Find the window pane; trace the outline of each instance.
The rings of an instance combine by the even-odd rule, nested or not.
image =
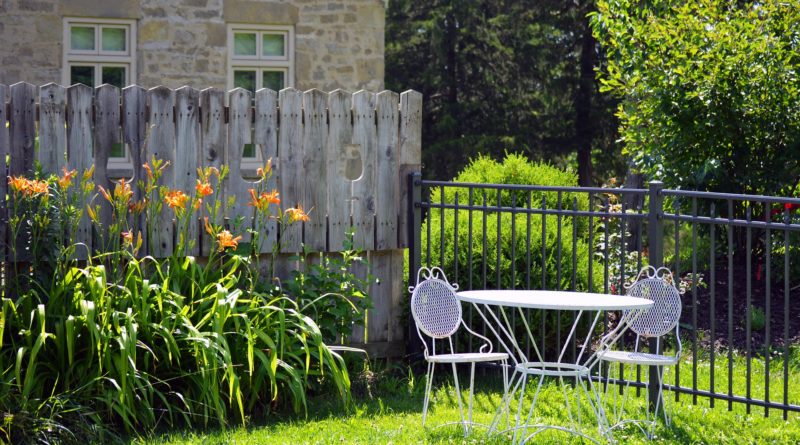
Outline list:
[[[91,87],[95,87],[94,78],[94,66],[70,66],[70,84],[81,83]]]
[[[123,143],[113,143],[111,148],[110,157],[119,158],[124,158],[125,156],[125,144]]]
[[[123,28],[112,28],[102,27],[102,42],[101,46],[103,51],[126,51],[126,30]]]
[[[243,88],[248,90],[254,92],[256,88],[256,71],[243,71],[235,70],[234,73],[234,88]]]
[[[264,88],[268,88],[277,91],[279,91],[284,88],[284,71],[268,71],[264,70],[262,76],[263,76],[263,80],[262,84]]]
[[[285,56],[285,51],[284,34],[263,34],[262,47],[262,56]]]
[[[95,27],[72,26],[70,29],[71,39],[71,50],[95,50]]]
[[[254,158],[256,157],[255,148],[255,144],[244,144],[243,151],[243,155],[242,153],[243,158]]]
[[[234,55],[252,56],[257,56],[256,45],[256,33],[234,33]]]
[[[107,83],[118,87],[119,88],[125,88],[125,67],[109,66],[102,66],[102,83]]]

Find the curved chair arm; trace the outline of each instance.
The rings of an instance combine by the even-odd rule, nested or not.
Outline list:
[[[477,333],[471,329],[469,327],[462,319],[462,326],[469,332],[473,335],[482,339],[484,343],[479,349],[479,353],[491,353],[493,349],[493,345],[491,341],[486,337],[482,335]]]

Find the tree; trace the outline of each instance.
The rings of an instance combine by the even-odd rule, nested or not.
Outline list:
[[[756,2],[652,0],[648,2],[625,0],[598,0],[598,12],[591,17],[595,35],[605,48],[608,59],[607,66],[600,75],[603,91],[611,92],[621,99],[617,112],[624,152],[632,157],[634,164],[651,178],[663,180],[667,186],[739,193],[772,194],[795,193],[800,175],[800,81],[800,1],[771,0]]]
[[[588,27],[586,15],[592,8],[593,1],[565,2],[559,0],[523,1],[497,0],[434,0],[428,1],[392,0],[387,11],[386,41],[387,87],[393,89],[414,88],[424,93],[423,160],[427,177],[450,178],[480,153],[500,158],[506,151],[519,152],[533,159],[545,159],[565,166],[579,160],[582,184],[591,182],[592,152],[614,153],[615,125],[605,125],[613,120],[613,108],[606,99],[600,97],[594,75],[598,48]],[[600,169],[603,173],[622,164],[614,155],[603,157]]]

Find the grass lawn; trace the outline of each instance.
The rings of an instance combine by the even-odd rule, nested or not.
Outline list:
[[[426,429],[420,425],[424,385],[424,378],[414,378],[399,369],[380,373],[373,385],[371,398],[365,395],[357,396],[354,407],[346,414],[334,399],[319,397],[309,399],[309,417],[299,419],[295,416],[278,416],[260,424],[254,421],[252,427],[202,432],[174,432],[153,438],[138,438],[131,441],[131,445],[214,444],[396,444],[419,443],[444,444],[511,444],[510,434],[490,435],[478,427],[466,440],[457,425],[434,429],[429,427],[458,419],[458,408],[453,387],[445,381],[437,379],[438,390],[433,401]],[[782,412],[771,409],[769,418],[764,417],[763,408],[754,407],[748,416],[743,404],[734,404],[734,411],[728,411],[726,402],[716,401],[714,408],[710,408],[708,399],[700,397],[696,406],[691,403],[691,396],[682,395],[679,403],[674,403],[674,395],[668,393],[674,423],[669,427],[660,422],[653,443],[755,444],[770,443],[800,444],[800,414],[790,412],[788,421],[782,420]],[[475,378],[480,382],[475,401],[475,422],[490,423],[503,393],[493,375]],[[537,404],[537,411],[554,423],[565,423],[568,418],[564,408],[564,398],[556,384],[546,385]],[[577,437],[550,430],[537,436],[528,443],[591,443]],[[614,434],[619,443],[650,444],[637,427],[631,426]],[[744,373],[736,372],[734,382],[735,393],[744,393]],[[684,371],[680,377],[683,383],[691,385],[690,362],[684,361]],[[716,378],[726,386],[717,388],[718,392],[727,392],[727,376],[717,374]],[[790,390],[800,387],[796,370],[791,376]],[[708,388],[708,375],[700,375],[698,381],[700,388]],[[753,370],[756,381],[763,374],[763,368]],[[633,405],[643,406],[644,400],[632,398]],[[738,371],[744,363],[737,359],[734,369]],[[792,394],[790,401],[797,404],[798,394]],[[718,362],[717,369],[727,369],[726,364]],[[533,386],[529,385],[528,397],[532,395]],[[698,370],[707,370],[708,366],[698,366]],[[770,385],[779,387],[779,379]],[[584,421],[587,425],[591,419],[584,416]],[[674,381],[674,373],[667,380]]]

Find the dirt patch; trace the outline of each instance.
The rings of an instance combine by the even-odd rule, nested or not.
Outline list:
[[[762,353],[768,343],[771,349],[782,348],[787,341],[791,344],[800,343],[800,285],[790,282],[788,297],[785,291],[785,284],[783,280],[771,282],[769,296],[766,291],[767,284],[757,267],[753,267],[750,285],[750,301],[752,308],[748,306],[747,294],[748,288],[747,272],[745,266],[734,266],[730,286],[727,266],[715,269],[712,295],[711,271],[702,271],[705,285],[697,289],[696,304],[696,327],[693,323],[695,314],[694,298],[691,289],[682,296],[683,308],[681,320],[683,332],[690,333],[692,328],[697,330],[698,345],[707,349],[713,343],[716,349],[732,347],[739,351],[746,351],[748,346],[747,342],[750,338],[750,350],[754,353]],[[749,335],[747,331],[747,315],[749,311],[751,318],[751,331]],[[769,301],[769,320],[766,319]]]

